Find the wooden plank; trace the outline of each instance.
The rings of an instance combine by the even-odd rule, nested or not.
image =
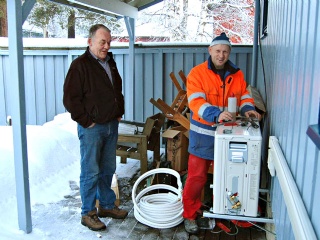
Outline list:
[[[160,130],[162,127],[164,123],[165,119],[165,117],[163,113],[158,113],[150,117],[151,118],[157,120],[156,124],[155,125],[156,128]]]
[[[140,170],[141,174],[143,174],[148,171],[148,164],[147,147],[147,138],[143,138],[141,139],[142,141],[140,147],[139,145],[140,150],[139,148],[140,156],[140,167],[141,165]]]
[[[131,238],[129,237],[133,234],[133,230],[138,223],[133,214],[132,210],[125,219],[113,219],[111,218],[106,224],[107,228],[106,230],[108,234],[106,239],[139,239],[137,238]],[[148,230],[147,228],[146,231]]]
[[[181,240],[188,239],[189,237],[189,235],[185,230],[183,221],[182,223],[175,227],[174,230],[175,231],[173,237],[170,239],[175,240]]]
[[[174,84],[178,91],[179,91],[183,90],[181,86],[175,76],[173,72],[172,73],[171,71],[170,76]]]
[[[230,229],[230,233],[224,232],[226,231],[221,231],[220,235],[220,239],[227,240],[236,240],[236,236],[234,234],[236,233],[236,230],[233,224],[233,228],[230,221],[222,219],[222,220],[219,221],[226,226],[226,227]],[[233,235],[231,235],[232,233]]]
[[[144,127],[143,134],[147,136],[147,138],[149,138],[152,132],[152,130],[156,122],[157,121],[151,118],[147,118],[146,122]]]
[[[160,103],[156,101],[152,98],[150,100],[151,103],[164,113],[166,113],[166,108],[163,107]]]
[[[157,101],[162,107],[162,108],[166,110],[164,111],[165,115],[168,119],[173,120],[177,122],[181,125],[188,130],[190,129],[190,124],[189,120],[180,113],[175,111],[161,99],[158,99]]]
[[[125,157],[121,156],[120,161],[120,163],[124,163],[123,164],[127,163],[127,157]]]
[[[197,235],[197,239],[201,240],[205,240],[206,238],[206,230],[204,229],[200,229],[198,234]],[[191,234],[190,239],[194,239],[195,238],[192,238],[196,236],[192,235]]]
[[[186,95],[186,91],[182,90],[180,91],[179,91],[176,97],[171,105],[171,107],[174,111],[182,113],[181,112],[186,108],[184,107],[188,106],[187,96]]]
[[[172,239],[174,235],[175,231],[175,228],[168,228],[166,229],[160,229],[160,230],[159,234],[158,239]]]
[[[116,155],[121,157],[130,158],[136,159],[140,160],[140,153],[132,152],[120,151],[116,150]]]
[[[220,236],[220,234],[222,230],[216,225],[215,226],[211,231],[211,229],[207,229],[205,232],[205,239],[207,240],[211,239],[209,240],[217,240],[221,239]]]
[[[127,152],[132,153],[136,153],[138,149],[136,148],[131,147],[127,149]]]
[[[178,122],[182,126],[188,130],[190,129],[190,121],[180,113],[178,113],[173,116],[173,120]]]
[[[238,234],[236,235],[236,239],[239,240],[250,240],[251,234],[250,236],[251,231],[250,233],[250,228],[237,227],[238,229]]]
[[[131,238],[131,236],[127,239],[136,239],[151,240],[159,239],[160,229],[153,228],[149,227],[148,229],[149,230],[145,232],[143,236],[140,236],[140,238]]]
[[[158,99],[157,100],[158,105],[162,106],[161,107],[160,111],[161,110],[162,110],[166,117],[169,118],[168,116],[169,114],[173,115],[175,112],[170,106],[161,99],[160,98]]]
[[[119,134],[118,137],[118,143],[126,142],[133,143],[141,143],[141,139],[143,138],[147,138],[147,136],[143,135],[126,134]]]
[[[117,150],[122,151],[127,151],[128,148],[131,148],[127,146],[117,145]]]
[[[251,233],[251,240],[265,240],[266,238],[266,232],[263,230],[259,229],[255,227],[251,227],[250,229]]]
[[[178,74],[179,74],[180,77],[185,85],[186,87],[187,85],[187,79],[183,71],[181,69]]]

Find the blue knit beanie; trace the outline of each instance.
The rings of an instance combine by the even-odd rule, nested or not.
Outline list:
[[[215,37],[212,41],[210,45],[210,47],[216,45],[220,44],[224,44],[230,46],[231,48],[231,44],[229,40],[229,39],[223,31],[220,36]]]

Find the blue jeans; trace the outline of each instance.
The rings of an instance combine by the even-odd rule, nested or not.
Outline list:
[[[114,192],[111,188],[112,179],[116,169],[116,149],[118,134],[119,120],[114,120],[105,124],[97,124],[91,128],[84,128],[78,124],[78,135],[80,142],[81,165],[80,182],[80,192],[82,203],[82,209],[81,214],[82,216],[87,215],[90,211],[95,210],[96,199],[99,199],[100,206],[105,209],[110,209],[114,208],[114,203],[116,199],[116,196]]]

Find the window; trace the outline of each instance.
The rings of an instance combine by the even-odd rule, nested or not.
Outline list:
[[[268,0],[261,0],[261,16],[260,20],[261,26],[261,38],[263,38],[267,36],[267,24],[268,8]]]
[[[320,151],[320,100],[319,102],[319,107],[318,120],[318,124],[310,125],[307,130],[307,134],[317,147]]]

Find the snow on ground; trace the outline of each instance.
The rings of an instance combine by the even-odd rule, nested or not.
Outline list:
[[[0,126],[0,210],[1,214],[0,235],[0,240],[15,239],[69,239],[70,234],[60,233],[63,229],[59,229],[64,224],[60,222],[59,217],[63,216],[63,211],[69,211],[66,221],[70,223],[70,226],[65,226],[69,229],[77,228],[76,239],[80,238],[82,232],[84,239],[88,239],[85,234],[93,234],[93,232],[84,227],[80,223],[80,198],[70,187],[70,181],[79,186],[80,165],[79,161],[80,157],[79,141],[77,135],[77,126],[68,113],[56,115],[53,121],[46,123],[42,126],[27,125],[27,132],[28,160],[31,207],[33,228],[31,233],[27,235],[24,231],[19,230],[15,178],[15,169],[12,143],[13,139],[11,126]],[[139,163],[136,159],[130,166],[130,158],[127,164],[118,164],[117,171],[118,177],[127,177],[130,172],[130,168],[134,168],[134,173],[138,172]],[[71,210],[74,213],[70,214],[70,207],[56,207],[55,203],[64,201],[68,195],[79,201]],[[51,222],[47,221],[49,216]]]
[[[78,182],[80,170],[79,160],[80,156],[79,143],[76,133],[76,125],[69,121],[65,121],[68,115],[64,114],[57,116],[54,121],[46,123],[42,126],[27,125],[28,162],[31,206],[38,204],[46,204],[60,200],[70,192],[69,183],[70,180]],[[15,175],[13,144],[12,127],[8,126],[0,126],[0,193],[0,210],[2,217],[2,222],[0,225],[0,239],[6,238],[11,239],[13,236],[24,235],[24,231],[19,230],[16,194]],[[34,239],[38,236],[35,228],[32,234]]]

